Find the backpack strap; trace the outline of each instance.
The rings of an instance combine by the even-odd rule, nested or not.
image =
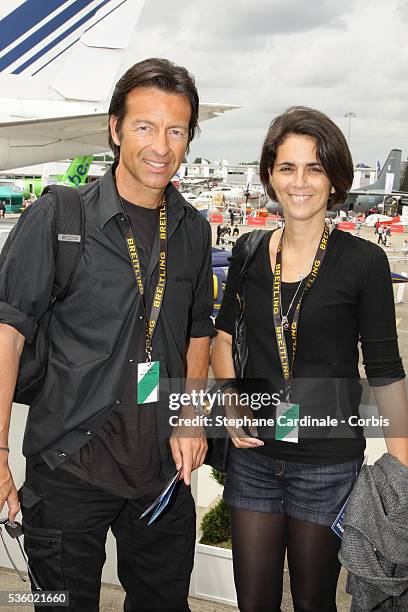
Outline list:
[[[249,235],[244,245],[243,250],[243,261],[240,273],[240,280],[239,284],[242,286],[248,269],[262,240],[270,233],[268,230],[253,230]]]
[[[69,290],[83,250],[84,238],[84,207],[81,195],[78,189],[59,185],[51,185],[44,188],[42,195],[49,193],[53,195],[55,207],[54,214],[55,219],[54,230],[54,236],[56,252],[56,267],[54,283],[50,305],[50,309],[58,301],[64,300]]]

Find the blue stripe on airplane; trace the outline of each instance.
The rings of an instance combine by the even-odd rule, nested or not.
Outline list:
[[[63,49],[56,55],[49,60],[43,65],[34,72],[31,76],[35,76],[60,56],[77,42],[78,42],[79,38],[77,38],[68,45]],[[90,30],[116,10],[128,0],[124,0],[119,4],[117,5],[97,21],[84,31],[87,32]]]
[[[68,1],[69,0],[28,0],[0,20],[0,30],[2,33],[0,44],[0,51],[2,51],[19,38]]]
[[[99,20],[94,23],[88,28],[84,31],[87,32],[90,30],[116,10],[121,6],[127,2],[127,0],[122,0],[122,2],[121,2],[108,12],[103,15]]]
[[[9,66],[13,63],[57,29],[83,9],[93,2],[95,0],[77,0],[75,2],[53,18],[0,59],[0,72]],[[95,7],[91,13],[94,14],[99,7]],[[22,71],[18,69],[13,74],[18,74]]]
[[[104,0],[96,7],[95,7],[69,28],[54,39],[43,48],[21,65],[14,70],[12,73],[18,75],[31,65],[66,38],[72,33],[93,17],[98,10],[111,1],[112,0]],[[76,0],[79,2],[86,2],[88,3],[94,0]]]
[[[64,53],[70,48],[77,42],[81,39],[79,37],[75,39],[72,42],[64,48],[58,53],[49,60],[43,65],[34,72],[31,76],[35,76],[50,64]]]

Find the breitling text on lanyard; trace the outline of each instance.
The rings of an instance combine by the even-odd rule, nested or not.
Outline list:
[[[148,317],[144,285],[142,277],[140,261],[130,223],[125,235],[126,242],[137,285],[141,298],[145,315],[146,329],[145,341],[146,363],[138,363],[137,404],[143,404],[158,401],[159,382],[160,372],[160,362],[151,360],[152,352],[152,340],[159,316],[165,291],[167,271],[167,219],[166,200],[164,195],[160,201],[159,210],[159,236],[160,240],[159,267],[159,273],[150,313]]]
[[[281,290],[282,268],[282,254],[283,232],[277,249],[273,288],[273,317],[278,350],[284,382],[285,401],[290,402],[291,384],[293,369],[296,354],[298,327],[301,303],[305,293],[311,288],[317,277],[326,253],[330,231],[326,224],[317,250],[314,259],[312,269],[308,277],[305,285],[299,296],[295,309],[292,322],[290,327],[292,344],[292,358],[290,364],[288,353],[283,322],[281,318]]]

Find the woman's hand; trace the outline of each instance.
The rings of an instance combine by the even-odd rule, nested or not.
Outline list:
[[[231,387],[224,390],[223,394],[226,422],[226,428],[230,436],[233,443],[236,448],[254,448],[265,445],[264,442],[258,439],[258,432],[256,427],[253,423],[254,416],[250,406],[243,406],[239,401],[239,394],[235,388]],[[244,427],[248,430],[250,436],[246,433]]]

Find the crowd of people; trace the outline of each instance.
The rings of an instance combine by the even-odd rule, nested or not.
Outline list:
[[[377,244],[382,245],[387,247],[391,246],[391,229],[390,225],[384,225],[379,222],[375,223],[375,233],[378,237]]]
[[[218,224],[216,230],[216,245],[226,246],[230,246],[234,244],[236,239],[239,235],[239,230],[238,226],[234,226],[230,224]]]

